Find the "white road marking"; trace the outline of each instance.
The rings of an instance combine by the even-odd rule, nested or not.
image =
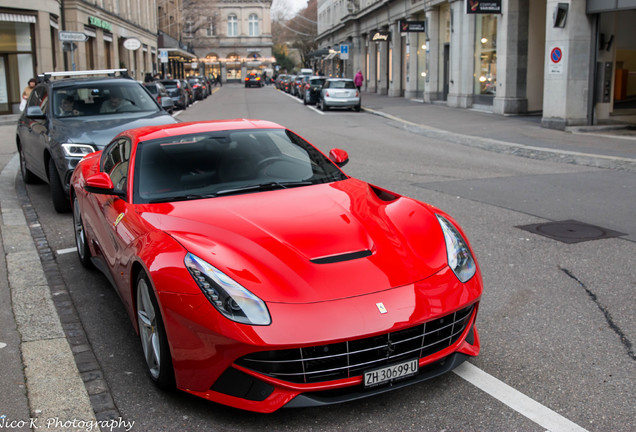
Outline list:
[[[557,413],[546,407],[496,378],[483,371],[470,363],[465,362],[458,367],[454,369],[455,373],[462,378],[506,405],[534,422],[552,432],[588,432],[581,427]]]
[[[58,255],[61,255],[75,252],[77,251],[76,247],[72,247],[72,248],[61,249],[56,251],[57,256]]]
[[[8,345],[6,343],[0,342],[0,349],[4,348]]]

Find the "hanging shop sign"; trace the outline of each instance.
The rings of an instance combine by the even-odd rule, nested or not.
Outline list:
[[[412,21],[400,20],[399,23],[400,32],[404,33],[405,32],[426,32],[426,21]]]
[[[376,31],[372,36],[371,40],[374,41],[378,42],[385,41],[389,41],[390,37],[390,32],[386,31]]]
[[[466,6],[467,14],[502,14],[502,0],[466,0]]]
[[[125,40],[123,45],[124,47],[125,48],[129,50],[134,51],[140,48],[142,44],[141,43],[138,39],[134,38],[129,38]]]

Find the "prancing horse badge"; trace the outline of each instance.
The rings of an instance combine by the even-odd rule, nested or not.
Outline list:
[[[382,302],[378,302],[380,303],[376,303],[376,305],[378,309],[381,314],[386,314],[387,312],[387,310]]]

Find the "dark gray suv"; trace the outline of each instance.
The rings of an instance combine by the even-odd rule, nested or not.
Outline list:
[[[26,184],[40,179],[49,183],[55,210],[59,212],[70,211],[69,190],[69,180],[76,165],[85,155],[102,149],[121,131],[141,126],[176,123],[175,119],[164,110],[141,84],[127,77],[123,70],[65,72],[48,73],[38,77],[38,83],[31,93],[25,109],[18,121],[16,142],[20,158],[21,173]]]

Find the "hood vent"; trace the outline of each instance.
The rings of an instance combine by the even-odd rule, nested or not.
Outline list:
[[[311,259],[310,262],[317,264],[328,264],[341,262],[353,260],[370,256],[373,253],[369,250],[364,250],[362,251],[354,252],[336,255],[320,258]]]
[[[380,200],[387,202],[391,202],[397,200],[400,196],[391,192],[381,189],[372,185],[370,185],[371,190],[373,191]]]

